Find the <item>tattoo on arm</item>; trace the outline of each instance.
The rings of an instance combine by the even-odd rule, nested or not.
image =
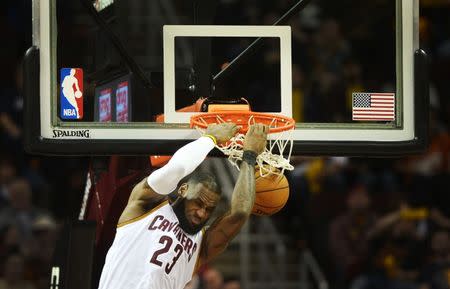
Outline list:
[[[255,180],[254,167],[250,165],[246,162],[242,162],[240,166],[241,171],[234,189],[231,202],[231,214],[240,213],[250,214],[254,204],[255,198]]]
[[[241,172],[240,173],[234,189],[231,201],[231,207],[230,211],[215,220],[211,226],[207,231],[204,241],[205,246],[202,246],[202,261],[207,262],[225,250],[231,240],[237,235],[249,216],[253,207],[255,198],[255,184],[254,167],[245,162],[242,162],[240,168]]]
[[[218,233],[222,234],[225,239],[229,239],[231,236],[228,234],[227,233],[224,229],[219,229]]]

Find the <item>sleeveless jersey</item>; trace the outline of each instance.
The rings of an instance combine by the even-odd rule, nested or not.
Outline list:
[[[166,201],[142,216],[118,225],[114,241],[107,254],[100,280],[99,289],[183,289],[186,283],[190,281],[195,270],[203,234],[203,230],[194,235],[190,235],[184,232],[179,225],[179,221],[170,204]]]

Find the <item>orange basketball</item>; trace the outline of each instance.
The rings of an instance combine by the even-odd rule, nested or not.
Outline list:
[[[263,173],[264,176],[260,176],[260,172],[259,167],[256,167],[255,176],[256,194],[255,203],[252,212],[252,214],[260,216],[269,216],[274,214],[278,212],[283,208],[287,201],[289,196],[289,183],[284,175],[271,174],[265,175],[267,173]]]

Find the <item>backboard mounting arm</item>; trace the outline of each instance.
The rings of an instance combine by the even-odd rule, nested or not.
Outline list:
[[[252,53],[260,47],[261,43],[261,37],[256,38],[251,44],[230,62],[230,63],[212,78],[213,85],[215,85],[228,76],[237,68],[241,65],[246,62],[249,57],[251,57]],[[286,24],[291,17],[296,14],[300,12],[311,0],[300,0],[294,5],[283,15],[271,26],[283,25]]]

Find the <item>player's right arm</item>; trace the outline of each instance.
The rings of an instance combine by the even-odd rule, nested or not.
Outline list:
[[[161,168],[156,170],[149,176],[145,178],[134,187],[130,195],[128,203],[119,220],[119,224],[142,215],[166,199],[168,194],[175,190],[180,180],[195,170],[203,161],[209,153],[215,146],[214,139],[219,143],[225,142],[235,135],[240,128],[232,123],[224,123],[220,124],[215,124],[208,126],[204,136],[184,146],[177,151],[166,165]]]

